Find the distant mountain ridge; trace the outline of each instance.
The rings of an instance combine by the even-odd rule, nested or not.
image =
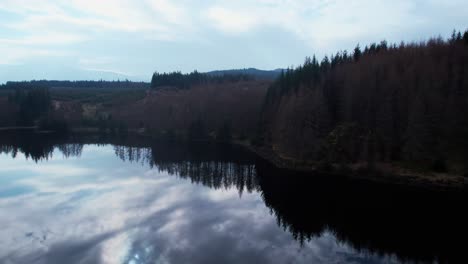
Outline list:
[[[212,76],[229,75],[240,75],[238,74],[254,76],[256,79],[273,80],[275,79],[280,75],[283,70],[284,69],[266,70],[262,70],[254,68],[247,68],[243,69],[239,69],[221,70],[217,70],[204,73]]]
[[[18,74],[24,69],[20,68],[5,68],[0,66],[0,85],[10,82],[16,83],[19,82],[30,82],[33,80],[45,82],[50,81],[55,83],[57,79],[64,83],[68,79],[72,82],[116,82],[118,81],[123,82],[127,81],[139,83],[143,81],[148,82],[143,78],[135,78],[121,74],[109,72],[97,71],[88,71],[73,69],[68,69],[67,73],[60,79],[58,75],[56,78],[46,79],[40,77],[33,74],[31,80],[22,80]],[[275,80],[280,74],[283,69],[267,70],[262,70],[254,68],[245,68],[242,69],[215,70],[203,73],[211,76],[234,75],[249,75],[261,80]],[[79,78],[69,78],[74,73],[78,73]]]

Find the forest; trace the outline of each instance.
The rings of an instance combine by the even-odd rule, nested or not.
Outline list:
[[[318,61],[315,57],[306,59],[302,66],[284,71],[269,89],[263,107],[260,128],[256,144],[264,146],[295,164],[353,164],[364,163],[370,166],[380,163],[398,163],[439,172],[453,170],[467,174],[466,161],[468,157],[468,116],[464,113],[468,107],[468,31],[464,33],[454,31],[450,39],[434,38],[424,42],[414,43],[389,44],[385,41],[367,46],[363,49],[357,46],[352,53],[344,51]]]
[[[255,134],[263,98],[272,80],[259,79],[254,75],[239,74],[235,70],[234,73],[220,74],[182,73],[155,74],[152,83],[119,82],[53,81],[9,82],[0,89],[0,127],[34,127],[52,122],[66,123],[73,131],[82,131],[102,133],[112,135],[133,132],[170,140],[207,140],[230,141],[233,136],[248,139]],[[159,84],[164,83],[161,87],[156,84],[155,79]],[[119,84],[113,87],[112,83]],[[150,89],[152,84],[155,89]]]
[[[440,173],[467,174],[468,144],[468,116],[464,113],[468,107],[468,31],[463,33],[454,31],[450,39],[434,38],[420,42],[393,44],[383,41],[362,47],[358,44],[351,52],[341,51],[318,60],[316,56],[308,57],[299,67],[267,72],[251,69],[209,73],[191,72],[153,73],[151,83],[122,81],[49,81],[9,82],[0,88],[0,127],[33,126],[64,131],[83,131],[125,135],[132,132],[170,140],[218,141],[240,143],[284,161],[285,167],[328,170],[344,164],[356,167],[374,168],[383,164]],[[275,80],[261,76],[278,76]]]
[[[162,73],[155,72],[152,77],[151,82],[151,88],[156,89],[163,87],[174,87],[180,89],[188,89],[195,85],[215,83],[231,82],[246,81],[254,79],[253,75],[242,73],[220,74],[215,74],[199,73],[198,70],[187,74],[184,74],[180,72]]]

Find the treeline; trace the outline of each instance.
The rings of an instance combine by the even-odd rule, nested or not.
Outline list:
[[[14,118],[17,126],[36,126],[41,130],[54,131],[64,133],[69,131],[68,122],[60,114],[53,110],[50,92],[48,88],[42,87],[33,87],[31,88],[15,88],[15,90],[8,95],[8,101],[17,111]]]
[[[163,137],[172,138],[188,138],[196,141],[214,139],[221,141],[227,141],[231,138],[242,139],[253,137],[258,126],[258,119],[260,115],[261,105],[271,81],[259,80],[237,81],[221,83],[211,83],[193,86],[189,89],[167,88],[159,88],[148,93],[142,104],[131,105],[127,108],[116,111],[112,114],[116,120],[126,119],[135,121],[128,125],[134,127],[139,126],[140,120],[143,125],[145,131],[150,134],[163,134]]]
[[[352,53],[346,50],[338,52],[329,56],[325,56],[319,63],[315,55],[311,58],[306,56],[305,62],[296,68],[288,68],[281,73],[269,90],[268,97],[274,96],[278,94],[283,94],[293,89],[297,89],[302,85],[315,85],[321,82],[325,76],[327,72],[334,69],[341,64],[347,64],[357,62],[364,57],[376,55],[382,52],[389,54],[396,53],[407,48],[423,48],[427,46],[433,46],[439,44],[460,44],[464,43],[468,46],[468,30],[463,34],[459,31],[454,31],[449,39],[445,41],[442,38],[432,39],[427,42],[406,44],[402,42],[399,44],[389,44],[384,40],[379,43],[374,43],[367,45],[362,49],[359,44],[354,49]]]
[[[246,74],[241,73],[237,74],[225,74],[221,75],[213,74],[199,73],[198,70],[187,74],[184,74],[180,72],[162,73],[155,72],[152,77],[151,84],[151,88],[156,89],[162,87],[175,87],[179,89],[187,89],[194,85],[213,83],[233,82],[253,80],[254,76]]]
[[[51,97],[48,88],[32,88],[24,89],[16,88],[13,92],[9,94],[8,99],[9,102],[17,105],[19,109],[18,125],[24,125],[26,126],[34,124],[34,121],[47,114],[50,109],[51,105]]]
[[[242,74],[252,76],[256,79],[259,80],[275,80],[279,75],[281,71],[281,69],[271,70],[261,70],[254,68],[245,68],[243,69],[219,70],[211,71],[206,73],[206,74],[214,76],[233,75],[237,75]]]
[[[365,161],[371,164],[378,162],[402,162],[417,163],[438,171],[446,171],[449,167],[459,170],[468,170],[464,164],[468,157],[468,116],[464,114],[468,108],[468,31],[463,34],[455,31],[448,40],[437,38],[421,43],[413,43],[389,44],[385,41],[367,46],[362,50],[358,45],[351,54],[344,51],[318,62],[316,58],[307,58],[304,64],[296,68],[284,71],[268,91],[263,111],[259,143],[275,147],[276,152],[299,162],[318,161],[349,163]]]
[[[29,88],[35,88],[39,87],[46,88],[78,88],[82,89],[91,88],[103,88],[122,89],[126,88],[141,89],[147,89],[150,87],[150,83],[140,82],[134,82],[127,80],[123,81],[117,80],[119,81],[69,81],[47,80],[34,80],[32,81],[8,82],[4,85],[0,85],[0,89],[5,89],[9,90]]]
[[[115,154],[124,161],[148,164],[151,167],[168,173],[172,175],[176,175],[184,179],[188,179],[195,183],[199,183],[214,189],[237,187],[240,196],[244,190],[251,192],[258,189],[258,184],[256,180],[256,170],[253,155],[235,147],[204,143],[200,145],[196,143],[188,144],[180,144],[172,142],[162,141],[157,141],[147,148],[143,148],[121,145],[114,145]]]

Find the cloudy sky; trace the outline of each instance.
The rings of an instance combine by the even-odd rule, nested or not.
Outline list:
[[[391,42],[416,41],[439,35],[447,37],[453,29],[462,30],[468,28],[468,1],[464,0],[286,0],[137,0],[0,0],[0,83],[9,80],[45,79],[106,79],[127,78],[135,80],[147,80],[153,71],[183,71],[224,69],[254,67],[265,69],[273,69],[300,64],[305,56],[316,54],[320,57],[342,49],[352,49],[358,42],[363,46],[368,43],[385,39]]]
[[[56,148],[53,155],[36,163],[19,152],[14,160],[9,153],[0,154],[0,212],[9,212],[0,216],[0,264],[19,263],[53,264],[61,263],[237,263],[241,260],[248,263],[397,263],[392,256],[383,256],[353,249],[348,243],[341,242],[328,230],[302,244],[294,239],[291,233],[278,225],[276,217],[265,204],[261,194],[256,191],[243,193],[240,197],[237,187],[221,188],[211,188],[171,174],[166,171],[140,164],[121,161],[115,154],[115,149],[109,145],[105,146],[85,145],[80,157],[65,158]]]

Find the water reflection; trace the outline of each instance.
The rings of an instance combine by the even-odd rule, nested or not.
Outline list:
[[[153,142],[152,146],[148,148],[138,148],[119,145],[114,146],[115,152],[118,157],[124,161],[137,162],[149,165],[156,168],[162,172],[166,172],[172,175],[177,175],[182,178],[187,179],[194,183],[202,184],[215,189],[237,187],[241,196],[244,189],[250,192],[257,190],[259,186],[257,182],[256,171],[254,162],[255,158],[252,154],[243,152],[229,145],[221,145],[201,143],[181,144],[177,144],[165,142]]]
[[[51,135],[3,134],[0,140],[0,203],[0,211],[8,213],[1,220],[0,263],[173,263],[286,263],[290,262],[341,263],[381,263],[416,262],[465,263],[464,251],[465,223],[463,194],[444,194],[415,189],[353,181],[343,178],[301,174],[275,169],[238,148],[206,144],[191,145],[149,141],[143,138],[116,138],[82,137],[58,138]]]

